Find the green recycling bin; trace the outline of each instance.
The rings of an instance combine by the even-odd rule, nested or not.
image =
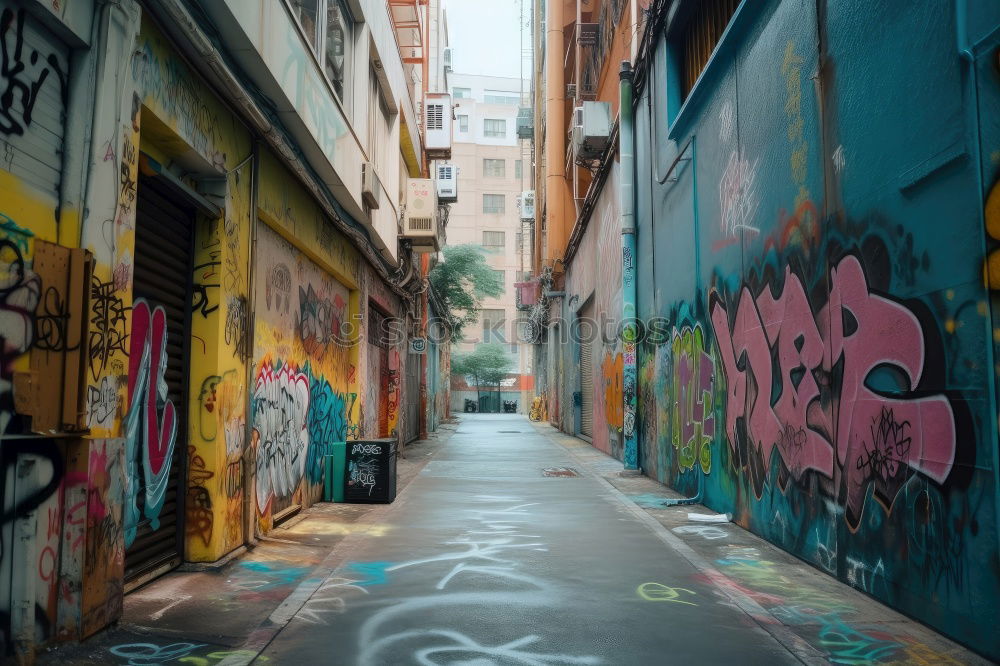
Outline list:
[[[332,454],[324,456],[324,491],[323,500],[329,502],[344,502],[344,486],[346,463],[346,442],[335,442],[332,446]]]

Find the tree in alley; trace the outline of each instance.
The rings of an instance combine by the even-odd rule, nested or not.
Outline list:
[[[503,285],[500,277],[486,263],[485,252],[481,246],[470,244],[446,246],[443,250],[444,259],[429,272],[429,279],[432,287],[443,299],[447,308],[445,315],[451,323],[451,342],[461,341],[463,337],[462,329],[466,324],[475,323],[479,316],[482,299],[488,297],[498,298],[503,292]]]
[[[495,386],[497,397],[496,404],[498,412],[500,403],[499,395],[502,381],[506,378],[512,367],[512,360],[501,344],[479,344],[473,353],[456,356],[452,361],[452,373],[459,376],[472,377],[477,391],[477,403],[481,404],[480,387],[484,385]]]

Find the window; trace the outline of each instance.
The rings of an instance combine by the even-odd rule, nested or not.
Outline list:
[[[495,269],[491,271],[497,278],[499,282],[501,289],[502,294],[505,290],[506,285],[505,282],[505,270],[495,270]]]
[[[465,133],[469,131],[469,115],[458,115],[459,131]]]
[[[505,313],[504,309],[482,309],[483,333],[483,341],[487,343],[494,342],[506,343],[504,331]]]
[[[324,71],[338,98],[344,101],[346,75],[349,68],[349,53],[353,38],[353,20],[343,0],[289,0],[293,12],[311,49],[324,64]]]
[[[452,89],[453,99],[464,99],[471,98],[471,89],[469,88],[455,87]]]
[[[485,247],[504,247],[505,243],[505,236],[503,231],[483,231],[483,240],[482,245]]]
[[[349,47],[353,39],[353,26],[351,17],[342,0],[328,0],[327,23],[325,50],[325,71],[338,97],[344,100],[346,74],[349,65],[348,58]]]
[[[736,10],[740,0],[704,0],[698,4],[697,9],[684,30],[679,44],[682,61],[681,70],[683,85],[683,98],[687,97],[711,56]]]
[[[510,105],[519,106],[520,102],[520,94],[509,92],[487,92],[484,96],[484,102],[488,104]]]
[[[483,194],[483,214],[501,214],[505,212],[505,198],[503,194]]]
[[[368,120],[369,158],[376,166],[376,174],[380,167],[388,164],[385,153],[386,139],[389,135],[391,122],[389,110],[384,98],[378,78],[374,67],[370,67],[369,72]]]
[[[503,138],[506,134],[506,123],[505,119],[484,119],[484,137],[496,137]]]
[[[505,160],[501,159],[490,159],[488,158],[483,160],[483,171],[484,177],[494,177],[501,178],[505,176]]]
[[[522,160],[515,160],[515,170],[514,168],[515,175],[515,179],[522,179]]]
[[[310,46],[314,51],[318,50],[318,46],[321,41],[321,27],[318,23],[317,19],[319,15],[321,0],[291,0],[291,5],[294,13]]]

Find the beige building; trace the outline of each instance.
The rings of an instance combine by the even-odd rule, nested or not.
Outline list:
[[[466,338],[456,346],[455,353],[469,353],[482,342],[504,343],[512,359],[512,374],[501,388],[501,400],[517,402],[517,412],[526,412],[533,394],[530,345],[520,343],[516,282],[521,282],[530,266],[530,236],[522,233],[521,195],[532,187],[530,142],[517,139],[516,127],[518,110],[527,95],[528,85],[517,78],[496,77],[453,73],[448,78],[454,105],[455,127],[451,162],[457,167],[459,199],[451,208],[448,224],[447,243],[454,245],[471,243],[484,246],[490,267],[503,273],[504,292],[500,297],[484,299],[479,324],[466,327]],[[466,399],[477,399],[475,387],[468,387],[461,377],[454,377],[452,394],[452,411],[463,411]]]

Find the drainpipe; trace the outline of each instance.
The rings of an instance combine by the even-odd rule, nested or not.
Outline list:
[[[246,394],[244,402],[245,407],[243,451],[241,455],[241,473],[243,493],[242,511],[243,535],[243,545],[250,548],[256,543],[254,494],[256,449],[251,446],[253,431],[253,418],[254,356],[253,343],[255,339],[256,287],[255,281],[256,263],[255,249],[257,242],[261,157],[262,141],[255,137],[253,143],[251,170],[251,209],[249,219],[249,247],[247,259],[248,319],[244,334],[249,338],[243,342],[243,348],[249,350],[245,363],[245,378]]]
[[[639,474],[637,438],[635,428],[637,389],[636,347],[638,335],[638,323],[636,317],[636,305],[635,250],[636,246],[635,203],[635,165],[633,99],[633,72],[630,61],[622,61],[620,72],[620,115],[619,148],[620,170],[620,200],[622,247],[622,323],[621,336],[624,347],[623,360],[623,458],[625,473]]]
[[[549,264],[561,257],[565,249],[566,184],[564,167],[566,152],[564,57],[564,12],[562,0],[547,0],[546,37],[546,65],[545,82],[546,108],[545,171],[547,234],[547,247],[543,249],[541,257]]]

